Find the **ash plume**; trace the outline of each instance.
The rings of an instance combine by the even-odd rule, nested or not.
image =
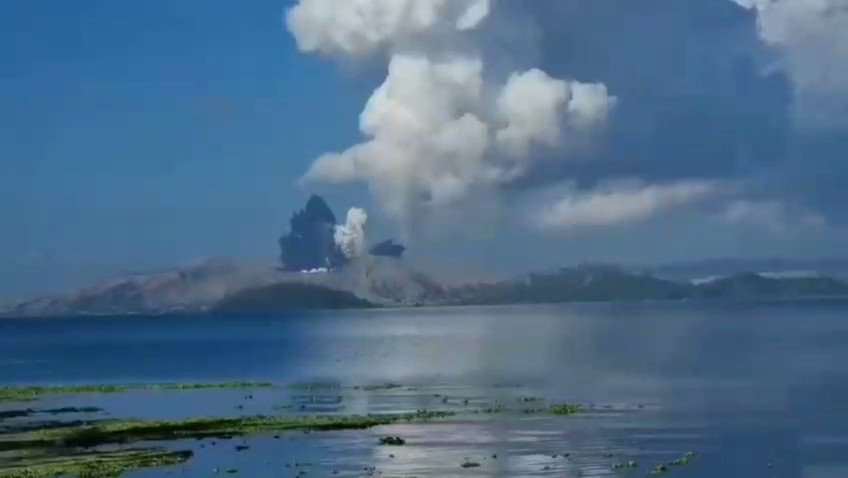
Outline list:
[[[336,226],[334,232],[334,240],[336,245],[348,260],[360,257],[366,252],[367,246],[367,225],[368,217],[366,211],[360,208],[351,208],[348,212],[345,224]]]
[[[509,3],[484,0],[301,0],[287,12],[287,25],[302,52],[323,54],[349,61],[380,58],[386,61],[386,77],[367,102],[358,120],[364,141],[341,152],[329,152],[316,159],[302,180],[336,183],[367,182],[387,213],[400,221],[404,229],[433,212],[461,205],[470,196],[492,192],[518,180],[538,161],[570,161],[569,148],[601,129],[616,101],[603,84],[553,77],[541,69],[505,66],[507,55],[495,54],[485,46],[499,37],[511,39],[516,35],[509,22],[496,21],[496,9],[510,8]],[[532,57],[524,42],[517,42],[512,57]]]

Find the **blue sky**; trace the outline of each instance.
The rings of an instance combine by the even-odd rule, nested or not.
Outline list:
[[[0,182],[0,211],[5,231],[0,238],[0,271],[0,291],[37,288],[40,281],[75,284],[77,275],[97,275],[123,269],[141,269],[185,262],[213,254],[260,259],[276,255],[275,242],[291,209],[303,202],[307,192],[293,187],[293,182],[323,148],[350,142],[356,137],[356,124],[331,118],[356,116],[366,89],[336,74],[334,65],[297,53],[283,25],[284,5],[277,0],[250,2],[237,8],[229,1],[172,1],[118,2],[98,0],[87,2],[35,1],[9,4],[0,20],[0,49],[4,64],[0,78]]]
[[[105,275],[187,263],[211,256],[269,260],[277,255],[276,242],[290,213],[313,192],[325,194],[340,216],[351,205],[367,207],[379,238],[402,234],[402,222],[388,210],[378,177],[337,184],[318,182],[302,188],[295,184],[322,152],[342,151],[360,141],[359,116],[372,90],[382,82],[387,61],[378,54],[361,61],[301,51],[285,24],[286,1],[150,0],[142,2],[35,0],[9,3],[0,19],[0,218],[0,298],[81,285]],[[428,239],[412,238],[414,257],[506,273],[591,259],[648,262],[719,256],[840,255],[843,238],[845,123],[829,120],[815,105],[845,106],[848,76],[837,66],[814,98],[800,97],[799,91],[811,91],[809,71],[847,59],[844,51],[788,42],[769,26],[781,10],[758,10],[743,0],[647,1],[639,6],[573,1],[513,2],[532,23],[532,39],[509,37],[510,45],[535,43],[515,56],[556,76],[601,83],[618,99],[592,160],[573,163],[539,162],[516,182],[500,185],[495,200],[485,196],[486,204],[508,204],[506,208],[467,209],[469,215],[498,217],[484,225],[454,218]],[[731,200],[709,199],[689,208],[690,185],[706,183],[745,189]],[[819,11],[793,13],[801,28],[805,19],[821,31],[823,46],[841,38],[839,19],[823,23]],[[685,201],[688,207],[611,213],[616,201]],[[516,219],[549,207],[555,229],[536,228]],[[636,178],[645,188],[621,191],[607,181]],[[592,207],[606,208],[603,217],[626,220],[600,224]],[[448,208],[465,211],[469,200]],[[533,244],[516,252],[515,244]]]

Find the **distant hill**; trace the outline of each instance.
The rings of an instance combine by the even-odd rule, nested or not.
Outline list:
[[[725,258],[688,262],[684,262],[655,266],[645,266],[632,268],[638,271],[667,279],[680,280],[698,280],[706,278],[726,277],[746,273],[756,273],[765,275],[786,276],[827,276],[839,279],[848,278],[848,259],[793,259],[781,258],[743,259]]]
[[[469,304],[549,303],[581,301],[640,300],[676,300],[688,297],[688,285],[660,279],[650,276],[633,274],[612,266],[581,266],[574,268],[564,268],[552,273],[534,273],[522,279],[485,284],[476,284],[454,289],[451,297],[456,303]]]
[[[12,303],[0,309],[0,316],[19,317],[82,315],[111,315],[132,314],[159,315],[209,312],[222,309],[234,310],[236,303],[247,309],[279,310],[285,308],[336,308],[340,306],[402,306],[445,302],[447,291],[438,282],[423,274],[410,269],[401,259],[369,256],[352,262],[339,270],[308,273],[282,270],[277,263],[240,264],[228,261],[214,260],[190,267],[144,274],[134,274],[109,280],[71,293],[43,296]]]
[[[401,259],[369,256],[352,262],[337,271],[283,272],[274,264],[240,265],[223,261],[214,261],[189,268],[144,275],[140,274],[114,280],[70,294],[44,297],[20,302],[0,310],[0,316],[31,317],[39,316],[140,314],[151,315],[219,313],[275,313],[288,310],[430,305],[489,305],[601,301],[767,299],[826,297],[848,297],[848,285],[840,280],[824,276],[787,277],[745,273],[696,282],[665,279],[642,273],[634,273],[615,266],[587,265],[544,273],[534,273],[517,279],[449,287],[430,277],[408,268]]]
[[[0,306],[0,317],[78,316],[134,314],[155,315],[219,313],[270,313],[294,309],[331,309],[343,307],[548,303],[587,301],[614,301],[825,297],[848,296],[848,286],[840,278],[848,278],[848,260],[726,259],[626,269],[612,265],[589,264],[494,282],[479,282],[456,286],[411,269],[403,257],[407,247],[390,240],[372,244],[365,253],[346,255],[336,243],[337,222],[335,214],[323,198],[313,194],[302,209],[294,213],[289,220],[289,231],[279,239],[280,260],[266,263],[241,263],[225,260],[210,260],[194,266],[161,271],[125,275],[67,294],[47,295]]]
[[[335,309],[346,309],[375,307],[375,304],[360,298],[348,291],[341,291],[322,286],[293,282],[265,286],[243,290],[225,298],[212,306],[209,312],[225,314],[263,314],[278,313],[291,310]]]
[[[828,297],[848,295],[848,285],[835,279],[827,277],[784,277],[780,278],[768,277],[752,273],[744,273],[711,281],[694,286],[694,296],[704,298],[787,298],[810,297]]]
[[[481,304],[544,303],[651,300],[718,299],[773,299],[819,297],[848,297],[848,284],[829,277],[769,277],[753,273],[744,273],[702,282],[677,281],[659,278],[645,274],[635,274],[613,266],[582,266],[545,274],[532,274],[522,279],[465,286],[452,290],[450,299],[459,304]]]

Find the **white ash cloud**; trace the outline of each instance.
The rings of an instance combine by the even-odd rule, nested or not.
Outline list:
[[[334,241],[346,258],[351,259],[359,257],[365,254],[367,246],[367,230],[368,216],[365,210],[360,208],[352,208],[347,212],[346,223],[342,225],[336,225],[334,233]]]
[[[373,93],[360,116],[359,125],[365,141],[344,151],[325,154],[317,159],[302,179],[338,183],[358,181],[368,183],[387,212],[408,227],[423,214],[461,205],[467,198],[482,191],[492,191],[517,180],[537,161],[569,161],[569,148],[602,126],[615,102],[605,85],[554,78],[539,69],[503,71],[503,57],[489,58],[481,44],[504,25],[488,21],[494,9],[507,4],[483,0],[300,0],[288,13],[287,22],[302,51],[321,53],[351,59],[384,54],[387,62],[387,77]]]
[[[392,49],[403,45],[410,46],[419,41],[431,41],[436,36],[475,29],[489,14],[490,0],[300,0],[287,14],[286,23],[302,51],[327,53],[341,56],[362,57],[384,48]]]

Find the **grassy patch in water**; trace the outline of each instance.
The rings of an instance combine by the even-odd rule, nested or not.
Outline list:
[[[362,389],[361,390],[370,392],[377,391],[382,391],[398,389],[405,387],[401,384],[393,383],[386,383],[384,384],[376,384],[361,386],[357,386],[353,388],[356,390]]]
[[[153,441],[216,437],[227,437],[247,435],[256,433],[293,430],[320,431],[358,429],[363,429],[400,422],[418,422],[451,416],[450,412],[437,412],[419,411],[415,413],[349,416],[285,417],[263,416],[231,418],[199,418],[169,421],[117,420],[107,420],[91,423],[0,436],[0,450],[38,449],[61,445],[67,447],[93,447],[99,445],[140,441]]]
[[[58,415],[61,414],[88,413],[98,413],[102,411],[102,409],[95,407],[60,407],[62,408],[42,409],[31,409],[33,408],[10,410],[0,410],[0,421],[6,419],[27,417],[38,414]]]
[[[120,450],[116,451],[99,451],[61,456],[49,455],[24,456],[17,459],[13,458],[5,459],[4,464],[0,465],[0,478],[51,478],[57,476],[75,476],[81,478],[106,478],[117,477],[126,472],[152,467],[169,466],[183,463],[192,457],[192,451],[138,450]]]
[[[0,401],[25,401],[34,400],[43,395],[58,394],[73,394],[96,393],[109,394],[140,390],[158,390],[167,391],[190,390],[231,389],[273,388],[273,384],[266,382],[227,382],[223,383],[182,383],[160,384],[125,384],[91,385],[41,386],[23,386],[19,387],[13,386],[0,387]]]
[[[299,391],[322,391],[339,390],[342,388],[340,385],[333,383],[296,383],[288,386],[289,389]]]
[[[549,410],[551,414],[565,416],[576,414],[582,412],[583,410],[581,406],[574,404],[563,404],[559,405],[555,405],[551,406]]]

